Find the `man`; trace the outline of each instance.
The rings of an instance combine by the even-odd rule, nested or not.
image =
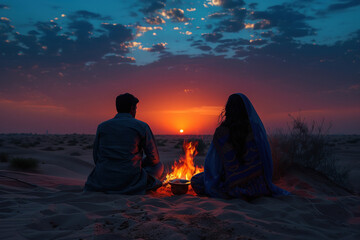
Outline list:
[[[149,190],[154,190],[161,186],[161,182],[157,178],[161,178],[164,168],[163,164],[159,160],[159,156],[154,137],[149,126],[144,122],[135,119],[138,99],[129,93],[118,95],[116,101],[116,108],[118,113],[114,118],[100,124],[98,127],[94,144],[93,155],[95,167],[89,176],[85,185],[85,191],[99,191],[108,193],[131,194],[144,194]],[[143,160],[143,153],[144,151],[146,156]]]

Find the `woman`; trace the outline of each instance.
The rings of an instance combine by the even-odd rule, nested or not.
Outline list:
[[[260,119],[251,103],[245,95],[239,93],[230,95],[224,111],[220,116],[221,118],[220,125],[216,130],[211,144],[205,160],[204,172],[196,175],[191,180],[191,184],[195,192],[199,195],[207,195],[212,197],[231,198],[242,198],[248,200],[261,196],[288,195],[288,192],[279,188],[272,183],[272,161],[270,147],[267,138],[266,132]]]

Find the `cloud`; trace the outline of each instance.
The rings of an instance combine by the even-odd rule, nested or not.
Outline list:
[[[268,41],[267,40],[259,39],[252,39],[248,42],[250,42],[250,45],[263,45],[267,43]]]
[[[136,61],[134,57],[128,57],[116,54],[114,54],[104,55],[103,59],[105,59],[107,63],[111,65],[113,64],[130,63],[135,63]]]
[[[140,10],[142,12],[147,15],[148,14],[152,14],[158,10],[164,8],[166,6],[164,2],[160,1],[152,1],[150,5]]]
[[[155,25],[165,24],[164,23],[166,22],[163,19],[158,16],[154,17],[146,17],[145,20],[148,24]]]
[[[161,52],[165,50],[166,48],[167,43],[157,43],[159,44],[155,44],[150,48],[145,48],[141,47],[140,49],[150,52]]]
[[[214,13],[213,13],[209,15],[208,16],[209,19],[215,19],[222,18],[229,15],[228,14],[227,12],[216,12]]]
[[[9,6],[4,4],[0,4],[0,9],[9,9],[10,7]]]
[[[217,42],[221,37],[222,39],[223,35],[219,33],[213,32],[215,33],[208,33],[202,34],[202,37],[208,42]]]
[[[110,40],[116,42],[121,43],[127,41],[133,40],[134,36],[132,34],[132,30],[128,28],[121,24],[102,24],[102,27],[108,30],[108,35]]]
[[[250,3],[249,6],[250,9],[256,9],[258,5],[258,3]]]
[[[93,25],[90,22],[86,21],[74,21],[69,24],[69,28],[75,30],[75,37],[76,35],[78,39],[82,39],[89,38],[89,37],[91,33],[94,29]]]
[[[199,46],[197,46],[197,48],[203,51],[209,51],[213,49],[209,46],[203,45]]]
[[[51,113],[66,113],[67,111],[66,107],[61,106],[46,104],[41,104],[34,101],[27,100],[21,101],[12,100],[6,99],[2,98],[4,99],[0,99],[0,106],[7,108],[18,109],[20,109],[24,111],[38,112]]]
[[[0,20],[0,41],[4,41],[8,39],[10,33],[11,34],[13,32],[14,28],[11,24],[9,19],[5,17],[1,17]]]
[[[178,8],[173,8],[169,10],[164,10],[161,12],[162,16],[166,17],[170,19],[174,22],[187,22],[191,19],[187,19],[189,18],[185,17],[184,12],[182,9]]]
[[[123,55],[129,52],[128,47],[123,43],[134,40],[132,29],[120,24],[113,24],[105,23],[101,24],[101,28],[96,29],[90,22],[83,19],[79,20],[71,20],[68,24],[68,29],[73,30],[72,32],[64,32],[63,27],[56,22],[38,22],[33,26],[37,29],[29,31],[28,34],[21,34],[15,31],[9,19],[2,17],[0,20],[0,68],[13,68],[17,67],[26,68],[36,65],[51,67],[56,66],[60,67],[63,64],[85,63],[91,61],[102,61],[103,56],[110,53]],[[129,62],[125,55],[122,62]],[[96,35],[91,34],[95,31],[101,33]],[[130,59],[132,63],[135,59]]]
[[[243,29],[245,28],[245,24],[242,22],[237,20],[229,19],[220,22],[220,26],[219,27],[215,29],[215,31],[220,32],[238,32]]]
[[[218,25],[218,27],[214,30],[217,32],[237,32],[245,28],[245,26],[244,21],[247,14],[247,10],[245,9],[239,9],[235,8],[230,12],[230,16],[231,18],[224,20],[221,21]]]
[[[89,11],[83,10],[79,10],[74,13],[70,14],[69,17],[70,19],[75,20],[81,18],[85,19],[98,20],[112,20],[112,18],[108,16],[102,16],[101,14],[95,13]]]
[[[290,39],[294,37],[302,37],[307,36],[314,35],[315,29],[306,23],[307,20],[313,19],[297,11],[286,5],[277,5],[268,8],[268,10],[264,11],[255,11],[250,15],[250,19],[257,20],[261,20],[255,24],[253,29],[268,29],[276,27],[280,31],[280,35],[285,37],[281,39]]]
[[[342,3],[332,4],[328,7],[328,11],[335,11],[344,10],[350,8],[355,7],[360,5],[360,1],[358,0],[342,0]]]
[[[34,57],[38,56],[37,55],[41,50],[41,44],[39,44],[37,37],[34,35],[28,34],[30,35],[25,35],[17,34],[16,36],[15,34],[17,41],[27,47],[21,49],[22,52],[24,52],[24,54]]]
[[[212,2],[215,2],[214,5],[222,6],[224,8],[230,8],[243,7],[245,4],[246,3],[242,0],[219,0],[215,1]]]

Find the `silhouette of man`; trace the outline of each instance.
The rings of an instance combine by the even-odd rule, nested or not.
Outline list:
[[[164,168],[163,164],[159,160],[159,156],[154,137],[149,126],[144,122],[135,119],[137,107],[138,99],[129,93],[125,93],[116,97],[116,104],[117,114],[114,118],[104,122],[98,126],[94,144],[93,155],[95,167],[89,176],[85,185],[85,191],[99,191],[109,193],[132,194],[144,194],[149,190],[153,190],[161,186],[161,182],[157,179],[162,175]],[[143,159],[143,151],[147,155]]]

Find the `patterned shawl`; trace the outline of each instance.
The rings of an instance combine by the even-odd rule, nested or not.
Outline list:
[[[208,195],[215,197],[243,197],[248,198],[265,195],[289,195],[290,193],[276,186],[272,182],[272,175],[273,167],[270,147],[267,138],[266,132],[260,119],[248,98],[244,94],[239,94],[244,101],[249,118],[252,132],[246,140],[246,148],[247,150],[241,162],[236,157],[236,152],[229,140],[229,129],[225,127],[218,127],[205,160],[204,173],[204,178],[205,190]]]

